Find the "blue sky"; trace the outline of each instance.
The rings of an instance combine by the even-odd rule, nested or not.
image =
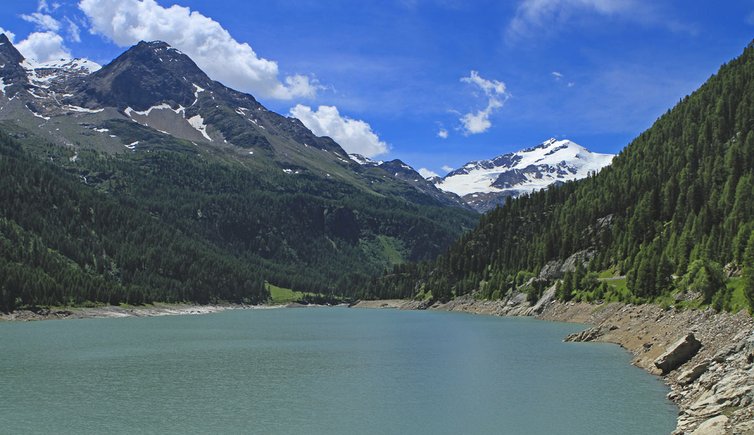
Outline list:
[[[663,113],[706,80],[723,63],[738,55],[754,36],[754,1],[710,1],[574,0],[464,1],[448,0],[320,1],[114,0],[48,0],[44,2],[5,0],[0,15],[0,28],[14,33],[14,42],[38,57],[61,56],[87,57],[104,65],[138,39],[164,39],[193,57],[215,79],[255,95],[262,103],[281,114],[296,114],[316,132],[331,134],[349,150],[375,155],[379,159],[401,158],[416,168],[426,168],[441,174],[470,160],[486,158],[536,144],[550,137],[569,138],[597,152],[617,152]]]

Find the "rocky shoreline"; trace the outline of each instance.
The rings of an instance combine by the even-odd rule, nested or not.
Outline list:
[[[353,306],[359,308],[425,309],[502,316],[533,316],[543,320],[584,323],[591,325],[589,329],[565,338],[568,341],[588,341],[607,342],[620,345],[633,355],[633,364],[663,378],[672,391],[667,396],[680,407],[675,434],[711,435],[716,434],[754,434],[754,319],[747,313],[716,313],[712,311],[665,309],[655,305],[564,303],[555,301],[553,287],[533,307],[527,303],[524,295],[516,295],[505,301],[481,301],[468,297],[456,299],[445,304],[429,304],[425,302],[392,300],[386,301],[362,301]]]
[[[122,306],[80,307],[52,308],[41,308],[34,310],[18,310],[11,313],[0,313],[0,321],[36,321],[45,320],[68,319],[113,318],[168,316],[175,315],[203,315],[233,309],[246,309],[258,307],[239,305],[208,305],[155,303],[151,305],[126,307]]]
[[[293,302],[285,304],[265,305],[219,304],[204,305],[176,303],[157,303],[140,306],[112,306],[82,307],[40,308],[33,310],[24,309],[8,313],[0,313],[0,322],[7,321],[19,322],[49,320],[76,319],[111,318],[146,317],[152,317],[182,315],[204,315],[228,310],[249,309],[269,309],[286,308],[327,307],[331,305],[303,304]]]

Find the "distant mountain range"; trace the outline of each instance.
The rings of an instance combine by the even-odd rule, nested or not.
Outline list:
[[[504,154],[488,160],[472,161],[444,176],[431,179],[434,185],[441,190],[459,195],[472,207],[478,211],[484,212],[504,203],[507,197],[515,197],[551,186],[586,177],[599,171],[610,163],[615,155],[594,153],[569,140],[559,140],[552,138],[536,146],[513,153]]]

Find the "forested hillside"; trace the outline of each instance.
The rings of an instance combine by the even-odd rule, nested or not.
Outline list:
[[[193,239],[177,229],[170,227],[131,201],[114,199],[83,185],[80,181],[52,165],[30,156],[5,134],[0,133],[0,261],[0,310],[10,311],[19,306],[77,304],[92,302],[141,304],[155,300],[208,302],[217,299],[252,302],[263,302],[267,297],[262,274],[204,241]]]
[[[463,237],[435,262],[400,265],[390,274],[371,281],[364,296],[377,297],[411,296],[430,291],[435,299],[444,299],[478,290],[485,296],[504,294],[516,282],[516,276],[534,276],[551,260],[564,259],[580,251],[591,253],[592,260],[582,266],[592,271],[603,271],[611,268],[627,276],[628,293],[622,298],[634,301],[652,299],[675,290],[694,290],[705,300],[724,306],[729,295],[724,284],[723,267],[731,274],[744,273],[750,303],[754,291],[754,47],[750,45],[740,57],[725,65],[698,90],[682,100],[625,148],[613,161],[612,165],[594,176],[514,200],[484,216],[476,229]],[[559,295],[568,300],[583,283],[584,270],[577,279],[568,273]]]
[[[234,302],[258,303],[268,299],[265,281],[293,289],[326,294],[350,294],[351,281],[380,273],[392,263],[433,258],[474,222],[473,213],[459,208],[412,204],[398,198],[362,191],[349,185],[312,176],[289,177],[278,168],[252,170],[219,155],[201,155],[180,148],[174,139],[153,142],[145,152],[111,155],[85,150],[75,151],[41,143],[23,133],[12,133],[23,139],[24,147],[7,134],[0,133],[0,310],[7,311],[20,306],[82,304],[89,302],[138,304],[151,301]]]

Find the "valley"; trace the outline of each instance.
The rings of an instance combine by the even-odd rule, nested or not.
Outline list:
[[[381,432],[550,433],[558,422],[578,433],[647,433],[668,430],[678,409],[674,435],[754,434],[754,42],[750,42],[754,12],[727,6],[706,13],[674,4],[650,7],[642,2],[572,2],[523,0],[490,6],[413,2],[358,6],[368,13],[325,4],[234,4],[242,13],[223,16],[238,34],[185,5],[161,6],[158,0],[40,2],[35,12],[15,10],[6,17],[29,35],[23,38],[0,26],[0,324],[12,339],[12,352],[0,354],[0,366],[14,383],[11,417],[21,432],[31,403],[44,403],[45,432],[55,432],[57,420],[87,432],[128,428],[114,410],[168,398],[168,408],[142,409],[141,429],[247,431],[257,418],[268,432],[312,426],[325,433]],[[66,382],[78,409],[97,396],[99,417],[65,420],[60,391],[48,391],[51,372]],[[147,401],[106,402],[124,392],[138,398],[143,379],[168,379],[168,367],[177,367],[182,379],[154,382]],[[586,343],[616,343],[629,353],[638,376],[616,349]],[[78,347],[63,350],[58,331],[68,331]],[[197,419],[208,403],[217,403],[212,420]],[[90,371],[110,390],[92,389]],[[253,49],[236,34],[265,41]],[[40,384],[19,395],[27,376]],[[282,52],[279,62],[257,53]],[[201,6],[227,13],[228,4]],[[717,34],[706,33],[711,21],[719,21]],[[487,20],[507,16],[507,27]],[[65,359],[49,358],[54,347]]]

